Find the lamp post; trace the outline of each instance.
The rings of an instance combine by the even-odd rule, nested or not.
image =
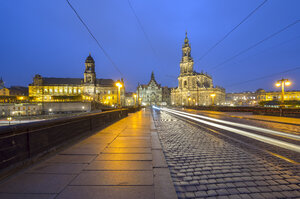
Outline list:
[[[116,85],[118,88],[118,107],[121,108],[121,98],[120,100],[121,95],[120,94],[121,90],[120,90],[123,86],[121,82],[119,80],[118,82],[117,80]]]
[[[12,117],[8,117],[7,119],[9,122],[9,126],[12,120]]]
[[[274,85],[277,87],[280,87],[280,85],[282,90],[281,97],[281,101],[283,105],[284,102],[284,94],[285,90],[284,92],[285,86],[290,86],[291,84],[291,83],[288,79],[284,79],[283,77],[283,79],[276,81],[278,82]]]
[[[190,103],[191,99],[192,98],[188,97],[188,106],[190,106]]]
[[[133,94],[134,100],[134,107],[136,107],[136,101],[137,95],[135,94]]]
[[[214,106],[214,99],[216,95],[215,93],[214,93],[210,95],[212,99],[212,106]]]

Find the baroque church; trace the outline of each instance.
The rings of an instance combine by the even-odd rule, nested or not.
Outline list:
[[[172,105],[179,106],[206,106],[215,104],[218,105],[222,105],[225,101],[225,89],[220,87],[214,87],[212,77],[206,73],[201,72],[201,73],[194,71],[194,63],[193,59],[191,55],[191,48],[186,32],[186,34],[182,48],[182,57],[180,63],[180,74],[178,77],[178,87],[171,90],[171,101]]]
[[[170,104],[170,88],[166,87],[167,86],[163,87],[159,84],[158,84],[156,80],[155,81],[154,73],[152,72],[150,80],[148,84],[143,85],[143,84],[138,86],[137,91],[139,101],[142,106],[147,106],[154,105],[165,106]]]
[[[43,77],[38,74],[33,78],[33,83],[29,85],[29,95],[34,101],[41,102],[41,101],[46,102],[75,101],[97,101],[105,105],[110,106],[116,106],[118,102],[118,89],[114,80],[110,79],[97,79],[95,69],[95,62],[90,53],[85,62],[85,70],[82,78],[65,78]],[[122,105],[124,101],[125,88],[123,80],[120,81],[123,86],[120,90],[121,100]]]

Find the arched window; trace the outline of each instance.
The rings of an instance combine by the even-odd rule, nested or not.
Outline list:
[[[187,81],[184,81],[184,86],[186,89],[187,85]]]

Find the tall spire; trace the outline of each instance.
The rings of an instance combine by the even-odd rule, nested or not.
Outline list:
[[[151,76],[151,80],[155,80],[154,73],[152,70]]]
[[[189,42],[187,35],[187,31],[185,34],[184,44],[183,47],[190,47]]]

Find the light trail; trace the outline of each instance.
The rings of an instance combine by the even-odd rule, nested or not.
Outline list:
[[[247,129],[258,131],[264,133],[281,136],[286,138],[290,138],[295,140],[300,141],[300,136],[298,135],[297,135],[286,133],[281,132],[272,130],[266,129],[259,127],[257,127],[249,125],[232,122],[227,121],[213,118],[200,115],[183,112],[174,110],[170,110],[172,111],[196,117],[209,120],[216,122],[217,122],[230,125]]]
[[[237,129],[219,124],[203,120],[187,115],[187,113],[180,112],[165,108],[161,108],[161,110],[186,118],[205,124],[211,126],[216,127],[220,129],[226,130],[234,133],[248,137],[259,141],[273,145],[286,149],[300,153],[300,146],[298,145],[279,140],[260,135],[253,133],[248,132],[243,130]],[[192,114],[190,114],[194,116],[196,115]]]

